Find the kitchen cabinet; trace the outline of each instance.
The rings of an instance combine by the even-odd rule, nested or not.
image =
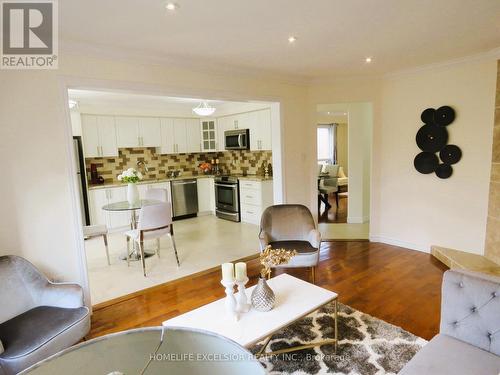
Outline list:
[[[129,228],[130,222],[130,212],[127,211],[123,212],[109,212],[102,209],[104,205],[126,200],[126,186],[120,187],[93,189],[88,190],[90,216],[92,225],[105,224],[110,231],[115,231]]]
[[[186,125],[187,119],[177,119],[177,118],[173,120],[173,126],[174,148],[174,153],[187,153],[187,134]]]
[[[239,181],[240,199],[241,221],[247,223],[259,225],[262,213],[265,209],[273,204],[273,185],[272,180],[262,181],[255,181],[242,179]]]
[[[221,144],[217,137],[218,132],[218,128],[217,123],[215,119],[200,120],[201,128],[201,134],[202,150],[205,152],[214,152],[218,150],[218,144]],[[223,141],[222,144],[223,147]]]
[[[215,192],[214,177],[208,177],[206,178],[198,178],[197,181],[198,207],[199,214],[215,214]]]
[[[174,132],[173,124],[174,122],[172,118],[160,118],[161,130],[161,139],[160,154],[171,154],[175,153],[174,151],[175,147]]]
[[[160,119],[152,117],[143,117],[139,119],[139,135],[142,147],[161,147],[161,138]]]
[[[269,109],[264,109],[266,110],[262,110],[249,113],[251,116],[248,122],[251,125],[249,126],[250,132],[250,148],[252,151],[267,150],[271,150],[272,148],[271,118],[271,114]]]
[[[140,117],[121,116],[116,117],[117,143],[119,148],[146,147],[157,147],[161,146],[161,127],[159,118],[147,117]]]
[[[160,125],[161,132],[160,137],[161,141],[160,150],[161,154],[172,154],[192,152],[201,152],[201,143],[200,124],[198,119],[170,118],[160,118]]]
[[[111,157],[118,156],[118,151],[116,133],[115,120],[113,116],[81,115],[82,127],[82,133],[84,152],[85,157]]]
[[[200,128],[200,121],[197,119],[186,119],[186,126],[187,148],[187,152],[192,153],[197,153],[202,151],[201,135]]]
[[[230,130],[232,125],[232,116],[228,116],[226,117],[222,117],[217,119],[217,151],[225,151],[225,138],[224,134],[226,130]]]

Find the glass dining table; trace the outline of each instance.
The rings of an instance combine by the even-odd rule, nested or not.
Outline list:
[[[161,201],[157,200],[140,200],[132,204],[127,201],[123,201],[111,203],[103,206],[102,209],[109,212],[119,212],[130,211],[130,227],[133,231],[137,229],[137,220],[136,211],[141,209],[142,207],[150,205],[154,205],[162,203]],[[136,261],[141,260],[141,253],[138,244],[133,240],[133,250],[129,256],[131,261]],[[154,255],[154,252],[146,251],[145,249],[144,253],[146,258]],[[120,258],[124,260],[128,259],[126,254]],[[127,247],[127,253],[129,250]]]

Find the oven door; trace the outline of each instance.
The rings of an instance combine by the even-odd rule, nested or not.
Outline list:
[[[239,212],[238,184],[228,184],[217,182],[215,184],[216,205],[217,209],[230,212]]]

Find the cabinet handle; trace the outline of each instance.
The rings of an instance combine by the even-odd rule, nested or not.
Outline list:
[[[100,150],[99,146],[96,146],[97,150],[97,156],[100,156]]]
[[[254,198],[251,196],[247,195],[246,198]]]
[[[249,214],[254,214],[254,212],[246,210],[248,211],[245,211]]]

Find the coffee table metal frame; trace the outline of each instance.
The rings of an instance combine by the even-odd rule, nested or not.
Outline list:
[[[273,335],[280,331],[284,328],[288,327],[311,313],[307,313],[302,315],[287,325],[276,330],[269,335],[266,339],[263,346],[255,355],[257,358],[282,354],[315,347],[325,345],[333,344],[335,353],[337,352],[338,340],[338,296],[326,302],[317,309],[319,309],[332,302],[334,302],[334,339],[327,339],[319,341],[314,342],[309,344],[300,345],[275,351],[268,352],[264,352],[272,338]]]

